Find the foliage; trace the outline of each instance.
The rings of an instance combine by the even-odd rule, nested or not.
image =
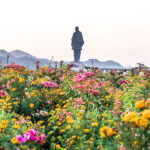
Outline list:
[[[114,70],[107,73],[103,73],[102,70],[90,70],[86,72],[81,71],[77,73],[72,71],[70,65],[64,66],[62,63],[59,68],[55,69],[45,66],[40,68],[38,61],[36,71],[32,70],[27,70],[24,66],[20,66],[15,64],[10,64],[0,68],[0,143],[1,149],[41,149],[80,150],[96,150],[100,149],[105,150],[124,150],[142,150],[150,148],[150,73],[144,65],[135,71],[134,73],[129,71],[126,75],[121,72],[117,72]]]

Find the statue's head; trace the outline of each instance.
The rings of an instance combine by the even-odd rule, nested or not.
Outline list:
[[[79,27],[77,25],[75,28],[76,33],[78,30],[79,32]]]

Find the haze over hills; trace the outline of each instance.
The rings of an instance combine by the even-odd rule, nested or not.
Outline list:
[[[9,59],[8,63],[15,63],[17,64],[26,66],[29,69],[35,69],[35,63],[38,59],[40,62],[40,66],[47,65],[49,65],[50,61],[50,60],[42,58],[38,58],[34,56],[33,56],[30,54],[20,50],[16,50],[9,52],[8,52],[5,50],[0,50],[0,59],[2,62],[2,64],[6,64],[7,62],[7,57],[9,54]],[[107,61],[100,61],[96,59],[90,59],[86,61],[82,61],[83,65],[87,67],[91,67],[95,66],[93,67],[104,68],[112,68],[117,69],[117,68],[119,69],[124,68],[122,65],[117,62],[111,60]],[[56,66],[55,65],[54,61],[52,61],[51,64],[52,67]],[[70,64],[72,62],[63,62],[66,64]]]

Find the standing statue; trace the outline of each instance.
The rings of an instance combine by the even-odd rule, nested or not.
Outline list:
[[[80,60],[80,58],[82,47],[84,43],[83,37],[81,32],[79,31],[79,27],[75,27],[75,31],[77,31],[73,33],[71,45],[73,50],[74,50],[74,60],[75,62],[79,62]]]

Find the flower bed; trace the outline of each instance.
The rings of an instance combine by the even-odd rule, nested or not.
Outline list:
[[[146,67],[142,67],[140,70],[136,69],[135,72],[129,72],[125,75],[121,72],[111,71],[107,73],[104,73],[100,70],[91,70],[87,72],[80,71],[79,73],[72,72],[70,66],[61,65],[60,68],[54,69],[46,66],[39,68],[38,66],[36,71],[32,70],[27,70],[24,66],[20,66],[16,64],[8,64],[0,69],[0,143],[1,149],[21,149],[49,149],[53,150],[57,149],[64,150],[80,149],[85,150],[96,150],[100,149],[105,150],[113,150],[134,149],[141,150],[150,148],[150,72],[146,70]]]

